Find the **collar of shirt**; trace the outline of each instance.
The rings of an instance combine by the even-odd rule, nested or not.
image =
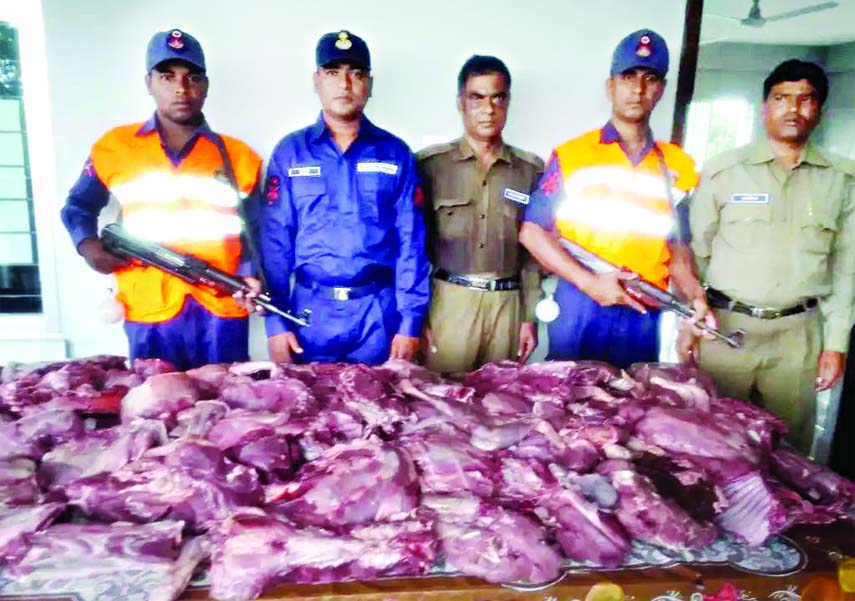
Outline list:
[[[456,150],[454,159],[458,161],[463,161],[474,158],[477,158],[473,150],[465,137],[462,137],[455,142]],[[511,163],[511,151],[509,146],[503,142],[500,153],[497,159],[505,162],[509,164]]]
[[[636,156],[632,156],[628,153],[619,133],[610,120],[601,129],[600,144],[618,143],[631,163],[636,167],[654,147],[654,139],[652,131],[648,127],[648,132],[646,144]]]
[[[330,133],[323,116],[323,111],[321,111],[314,125],[310,126],[310,140],[313,142],[318,142],[326,136],[330,138]],[[357,139],[367,136],[375,136],[380,130],[363,114],[361,118]]]
[[[747,162],[751,164],[758,164],[771,163],[776,157],[767,136],[762,137],[750,148],[747,159]],[[831,165],[820,149],[809,141],[804,147],[796,167],[804,163],[816,166],[826,167]]]
[[[214,142],[216,134],[211,130],[203,116],[202,122],[195,130],[183,148],[177,153],[173,153],[165,143],[164,138],[157,114],[155,112],[136,132],[136,136],[142,136],[157,132],[161,142],[161,146],[169,159],[174,165],[178,165],[191,151],[198,137],[203,136]]]

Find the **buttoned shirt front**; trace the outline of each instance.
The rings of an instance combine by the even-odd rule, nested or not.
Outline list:
[[[851,161],[829,154],[810,144],[806,145],[794,169],[787,170],[778,164],[769,142],[765,139],[712,159],[705,168],[701,183],[690,204],[690,220],[693,238],[692,246],[705,282],[736,300],[755,307],[784,308],[818,297],[824,324],[824,348],[843,352],[847,351],[855,289],[855,170]]]
[[[504,144],[496,160],[485,170],[465,139],[427,148],[418,154],[418,163],[424,191],[424,205],[428,234],[428,248],[433,266],[456,274],[501,277],[521,276],[522,280],[523,308],[524,318],[529,321],[534,320],[534,308],[539,296],[540,276],[536,263],[518,242],[519,226],[530,195],[543,169],[543,162],[535,155]]]
[[[363,117],[357,137],[344,153],[338,148],[321,115],[315,124],[285,136],[276,147],[269,163],[265,190],[259,212],[258,246],[267,283],[272,294],[285,310],[290,293],[290,277],[295,271],[320,284],[334,286],[363,285],[369,283],[382,271],[392,273],[400,317],[399,334],[419,336],[429,300],[429,265],[425,249],[425,234],[414,157],[404,142]],[[266,321],[268,337],[285,331],[289,326],[280,316],[268,315]]]

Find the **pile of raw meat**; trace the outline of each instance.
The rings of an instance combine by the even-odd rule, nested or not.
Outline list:
[[[291,366],[263,362],[208,366],[182,373],[157,360],[138,361],[128,370],[122,357],[101,357],[49,365],[6,367],[0,385],[0,564],[12,577],[86,556],[110,566],[162,569],[164,586],[151,594],[154,599],[177,598],[200,562],[210,561],[211,596],[219,600],[249,599],[278,584],[426,574],[439,563],[494,583],[544,583],[559,577],[565,557],[603,567],[619,567],[635,539],[673,550],[703,547],[725,532],[753,546],[797,523],[826,523],[845,516],[855,502],[854,484],[780,445],[786,426],[771,414],[736,400],[717,397],[710,380],[692,369],[664,364],[636,365],[627,372],[594,362],[504,363],[488,365],[458,381],[445,380],[413,364]]]

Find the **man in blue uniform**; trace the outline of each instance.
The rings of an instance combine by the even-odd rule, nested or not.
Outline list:
[[[372,124],[363,114],[372,86],[369,49],[362,39],[345,30],[321,36],[316,49],[315,89],[323,108],[315,124],[285,136],[276,147],[269,163],[265,192],[259,212],[258,248],[267,283],[275,299],[290,299],[290,305],[279,308],[299,312],[311,310],[311,326],[296,328],[275,315],[267,315],[266,322],[270,357],[278,362],[302,361],[380,363],[389,358],[412,359],[416,353],[429,298],[429,267],[425,250],[425,234],[414,157],[405,142]],[[289,290],[292,273],[295,279],[294,291]]]

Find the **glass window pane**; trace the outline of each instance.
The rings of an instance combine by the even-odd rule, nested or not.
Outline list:
[[[0,264],[30,264],[33,262],[32,248],[32,238],[30,234],[6,234],[0,233]]]
[[[27,201],[0,201],[0,232],[26,232],[30,231],[29,215],[29,207]]]
[[[0,165],[12,165],[16,166],[24,164],[23,149],[23,136],[19,133],[10,133],[8,134],[0,134]]]
[[[16,167],[6,168],[0,167],[0,199],[27,199],[26,174],[24,167]]]
[[[26,163],[26,137],[21,120],[21,94],[17,31],[9,23],[0,21],[0,133],[0,146],[0,313],[32,313],[41,311],[39,272],[35,247],[35,233],[29,232],[32,213],[28,190],[29,169]]]
[[[0,131],[21,131],[21,122],[20,107],[21,101],[17,99],[0,99]]]

